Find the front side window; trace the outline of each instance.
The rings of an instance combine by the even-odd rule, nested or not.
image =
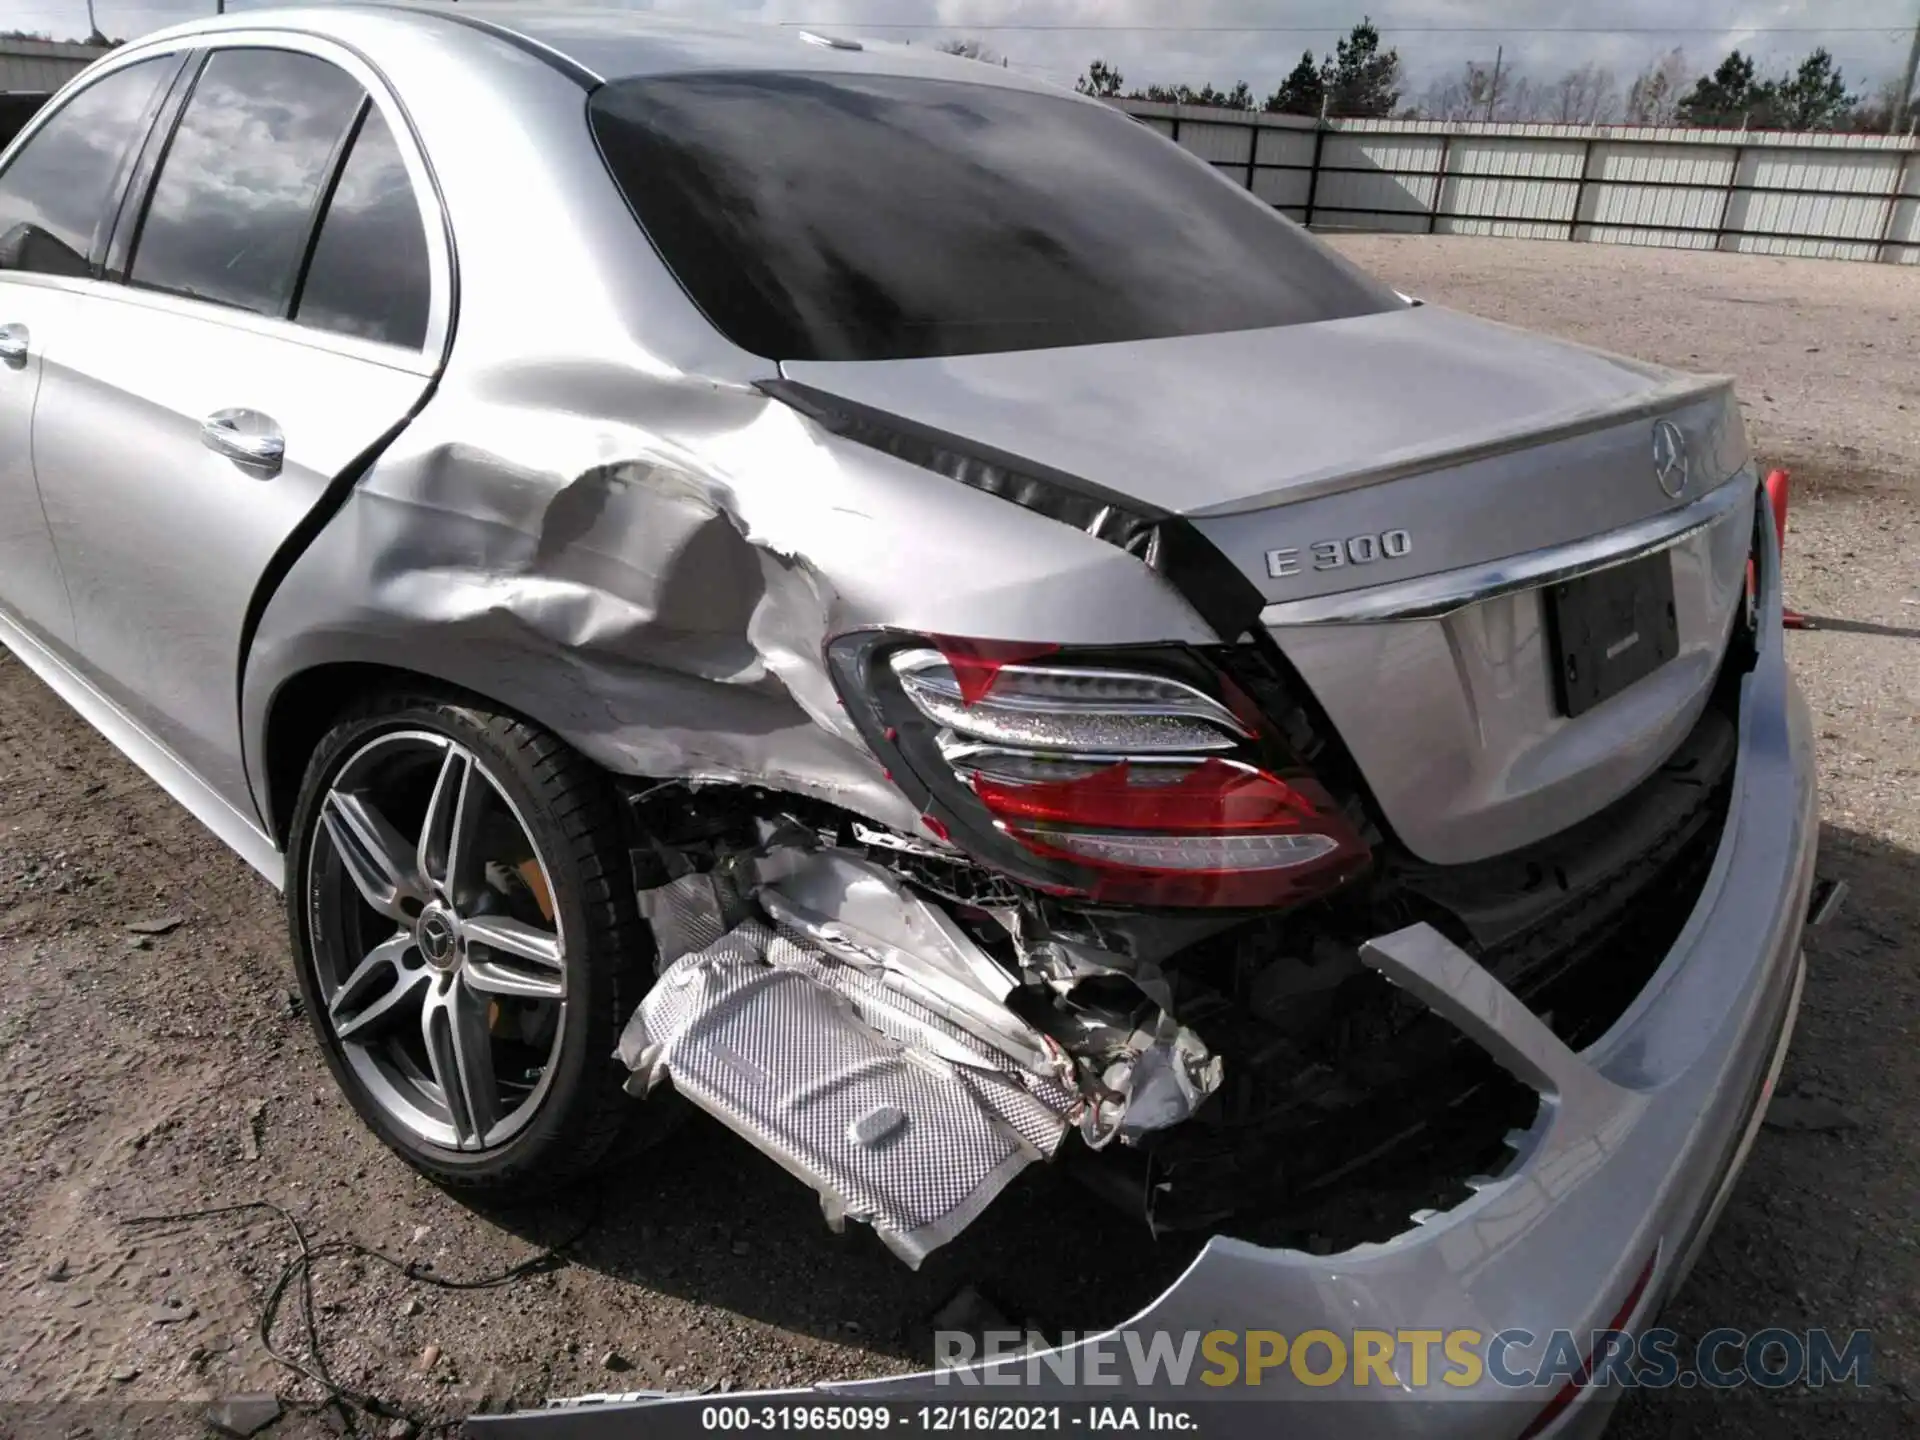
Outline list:
[[[215,51],[199,77],[162,162],[134,250],[130,276],[133,283],[268,315],[286,315],[310,236],[319,196],[337,149],[363,98],[362,88],[340,69],[320,59],[288,51],[231,49]]]
[[[20,149],[0,177],[0,268],[79,277],[89,274],[89,258],[97,235],[117,201],[124,166],[145,132],[145,122],[159,89],[177,68],[177,57],[156,57],[130,65],[96,80],[64,104]]]
[[[1293,225],[1113,108],[977,82],[815,72],[759,72],[636,78],[602,86],[589,101],[593,128],[613,177],[662,257],[715,326],[745,350],[774,359],[857,360],[910,358],[1093,344],[1298,324],[1398,308],[1395,297]]]
[[[294,318],[303,325],[415,349],[425,342],[431,287],[427,242],[416,197],[394,134],[378,109],[370,109],[356,138],[329,202],[298,299]]]

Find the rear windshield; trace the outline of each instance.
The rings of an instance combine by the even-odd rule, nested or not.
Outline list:
[[[959,81],[860,75],[739,72],[627,80],[601,87],[590,100],[593,128],[614,177],[663,258],[713,324],[744,350],[775,359],[882,360],[1060,347],[1302,324],[1397,308],[1398,299],[1273,212],[1119,111],[1070,99]]]

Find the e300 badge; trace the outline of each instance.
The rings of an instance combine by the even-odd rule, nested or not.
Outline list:
[[[1271,578],[1282,579],[1297,576],[1306,568],[1318,571],[1334,570],[1348,565],[1365,566],[1384,560],[1399,560],[1411,553],[1411,535],[1403,528],[1384,532],[1315,542],[1306,546],[1275,549],[1266,552],[1267,569]]]

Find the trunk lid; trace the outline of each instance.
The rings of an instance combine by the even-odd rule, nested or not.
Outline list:
[[[1704,707],[1739,597],[1752,515],[1750,495],[1669,550],[1674,584],[1673,658],[1593,707],[1568,715],[1553,672],[1559,661],[1543,591],[1525,587],[1424,618],[1330,622],[1301,603],[1487,567],[1672,519],[1677,527],[1749,461],[1729,381],[1691,376],[1425,305],[1320,324],[1059,350],[882,362],[788,362],[789,379],[1072,474],[1193,521],[1263,592],[1273,633],[1341,734],[1397,836],[1423,860],[1457,864],[1526,846],[1605,807],[1649,775],[1682,740]],[[1674,427],[1687,470],[1660,475],[1654,441],[1664,424]]]

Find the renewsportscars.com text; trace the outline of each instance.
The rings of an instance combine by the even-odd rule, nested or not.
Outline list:
[[[965,1386],[1058,1383],[1092,1386],[1308,1387],[1472,1388],[1486,1382],[1506,1389],[1556,1387],[1572,1382],[1638,1388],[1871,1386],[1872,1337],[1868,1332],[1713,1329],[1691,1342],[1670,1329],[1643,1330],[1554,1331],[1542,1337],[1526,1330],[1378,1330],[1123,1331],[1088,1337],[1065,1336],[1057,1350],[1017,1331],[936,1333],[936,1383]]]

